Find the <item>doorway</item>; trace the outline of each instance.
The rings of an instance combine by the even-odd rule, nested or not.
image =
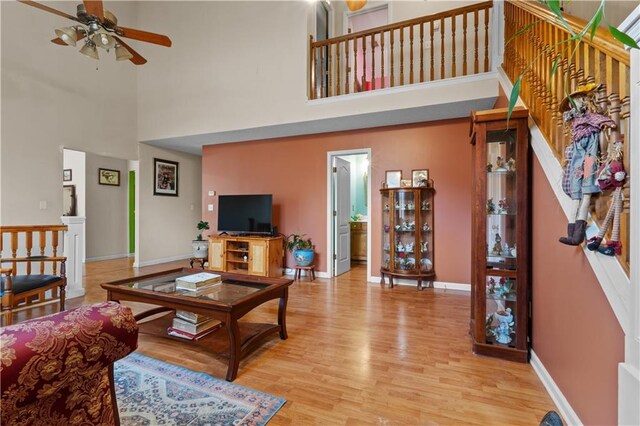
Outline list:
[[[355,65],[356,73],[354,77],[361,91],[367,91],[375,88],[390,87],[389,72],[390,67],[384,67],[384,75],[382,75],[381,56],[382,52],[381,48],[382,42],[380,34],[375,34],[371,45],[368,41],[363,48],[362,40],[358,37],[357,42],[356,57],[351,59]],[[345,21],[346,29],[346,33],[352,33],[369,30],[389,24],[388,4],[384,4],[376,7],[373,7],[347,14]],[[390,55],[390,49],[386,49],[385,54],[384,62],[389,65]],[[384,44],[389,45],[390,41],[388,33],[385,33]],[[374,71],[372,57],[376,58],[376,68]],[[363,55],[364,47],[366,47],[367,54]]]
[[[366,265],[368,282],[371,276],[371,228],[369,224],[371,200],[369,176],[371,172],[371,148],[365,148],[359,149],[327,152],[327,240],[328,244],[327,269],[331,277],[350,271],[352,265],[356,265],[360,268]],[[349,177],[344,178],[347,172]]]

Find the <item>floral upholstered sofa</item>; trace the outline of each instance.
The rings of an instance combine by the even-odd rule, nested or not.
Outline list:
[[[112,301],[78,308],[0,328],[0,369],[1,411],[0,424],[5,425],[108,425],[119,424],[113,377],[113,363],[137,349],[138,327],[130,309]]]

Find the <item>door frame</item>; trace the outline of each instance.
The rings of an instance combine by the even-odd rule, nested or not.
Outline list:
[[[333,157],[344,156],[359,154],[366,154],[368,160],[367,173],[368,177],[367,182],[367,198],[368,216],[369,220],[367,228],[367,282],[371,282],[371,235],[372,231],[371,220],[372,213],[371,194],[371,182],[372,152],[372,148],[360,148],[354,149],[327,152],[327,205],[326,215],[327,221],[327,245],[326,268],[328,278],[333,278],[335,275],[335,265],[334,261],[335,247],[335,233],[333,216],[334,204],[333,206],[334,196],[333,180],[332,171]]]

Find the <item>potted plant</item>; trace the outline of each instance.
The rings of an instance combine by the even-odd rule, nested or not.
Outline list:
[[[314,251],[312,242],[310,238],[303,238],[305,234],[292,234],[287,237],[286,244],[288,251],[293,253],[294,260],[298,266],[308,266],[312,264],[314,259]]]
[[[197,224],[197,228],[199,232],[195,240],[192,241],[193,257],[200,259],[201,258],[208,258],[208,241],[203,240],[202,232],[210,229],[208,222],[200,220]]]

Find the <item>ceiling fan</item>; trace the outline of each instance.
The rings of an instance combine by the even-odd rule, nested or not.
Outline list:
[[[97,47],[103,48],[108,51],[112,48],[115,48],[116,60],[129,60],[136,65],[142,65],[148,61],[121,39],[123,37],[168,47],[172,44],[170,39],[164,35],[118,26],[118,21],[115,15],[103,8],[102,0],[83,0],[83,3],[77,5],[77,16],[73,16],[45,5],[33,1],[19,0],[17,1],[34,7],[75,21],[79,24],[54,30],[58,38],[51,40],[54,44],[76,46],[76,41],[84,40],[84,45],[79,52],[94,59],[99,59]]]

